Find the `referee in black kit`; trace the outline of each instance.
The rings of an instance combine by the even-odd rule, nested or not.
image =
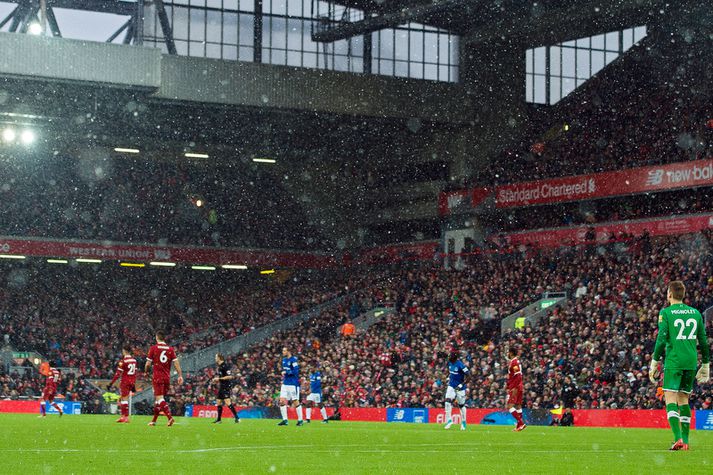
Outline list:
[[[213,382],[218,384],[217,401],[217,419],[212,423],[221,423],[222,421],[223,406],[227,404],[233,415],[235,423],[239,423],[240,419],[234,406],[231,399],[231,391],[233,384],[234,376],[226,363],[224,357],[221,353],[216,353],[215,360],[217,364],[217,375],[213,378]]]

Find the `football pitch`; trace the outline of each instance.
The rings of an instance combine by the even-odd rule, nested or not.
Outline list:
[[[340,473],[406,473],[410,474],[457,473],[713,473],[713,432],[692,432],[690,452],[668,452],[672,434],[665,430],[539,427],[531,426],[521,433],[513,433],[510,427],[473,425],[463,433],[455,426],[448,432],[439,425],[333,422],[326,425],[316,422],[303,426],[277,427],[274,420],[247,419],[237,425],[229,418],[220,425],[211,424],[209,419],[177,418],[177,424],[169,429],[163,417],[156,427],[147,427],[148,417],[134,417],[129,425],[114,423],[115,416],[50,416],[42,420],[33,415],[1,414],[0,419],[0,474],[130,473],[134,474],[273,473],[299,474]]]

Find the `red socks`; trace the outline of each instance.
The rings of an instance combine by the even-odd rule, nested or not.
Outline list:
[[[172,417],[170,409],[166,401],[164,400],[160,402],[159,407],[160,411],[161,411],[165,414],[168,419],[171,419]]]

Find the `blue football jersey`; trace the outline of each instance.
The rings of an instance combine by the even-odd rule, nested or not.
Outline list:
[[[297,357],[291,356],[292,357],[282,359],[282,370],[284,371],[283,384],[288,385],[295,386],[299,386],[299,367]]]
[[[468,369],[461,360],[458,360],[454,363],[448,363],[449,375],[449,386],[455,388],[465,382],[465,378],[469,371]]]
[[[311,373],[309,378],[310,382],[310,392],[314,394],[320,394],[321,396],[322,390],[322,381],[321,372],[317,371],[318,372]]]

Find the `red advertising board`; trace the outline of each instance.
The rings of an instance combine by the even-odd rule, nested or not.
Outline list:
[[[388,263],[393,263],[411,260],[432,260],[437,254],[439,246],[439,241],[425,241],[421,242],[390,245],[372,248],[362,251],[356,263],[370,265]]]
[[[590,229],[594,229],[595,241],[600,242],[606,242],[624,233],[638,236],[647,232],[652,236],[678,235],[698,232],[706,229],[713,228],[713,214],[707,213],[705,214],[624,222],[596,225],[591,227],[583,226],[535,230],[505,234],[503,236],[510,245],[515,246],[527,244],[542,248],[581,244],[589,241],[587,234]]]
[[[585,200],[612,196],[634,194],[665,190],[713,185],[713,158],[703,160],[677,163],[586,175],[573,176],[505,185],[496,187],[496,207],[502,208]]]
[[[40,405],[38,401],[18,400],[0,400],[0,413],[27,413],[38,414],[40,411]]]
[[[336,266],[336,261],[333,256],[322,254],[285,251],[247,250],[220,248],[177,246],[136,245],[117,243],[69,241],[42,239],[0,238],[0,254],[70,258],[87,258],[107,260],[120,260],[141,262],[158,261],[168,261],[177,263],[222,265],[230,264],[258,266],[305,268],[324,268]]]

